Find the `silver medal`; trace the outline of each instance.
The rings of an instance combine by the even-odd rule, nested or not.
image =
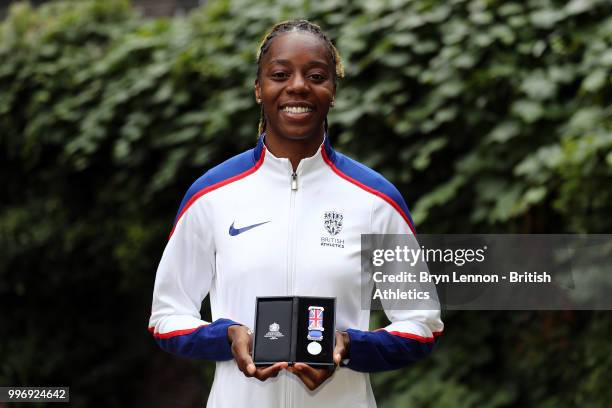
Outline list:
[[[322,352],[322,347],[319,342],[314,341],[310,343],[309,343],[307,347],[307,351],[312,355],[317,355]]]

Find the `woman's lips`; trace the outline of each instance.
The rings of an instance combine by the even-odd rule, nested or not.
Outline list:
[[[301,107],[299,108],[281,108],[280,113],[281,117],[285,118],[291,121],[306,121],[310,119],[314,114],[314,110],[310,108]]]

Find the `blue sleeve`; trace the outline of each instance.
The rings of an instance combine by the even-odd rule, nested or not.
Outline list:
[[[429,338],[408,338],[392,334],[384,330],[374,331],[374,332],[350,329],[346,330],[350,338],[349,359],[347,367],[359,372],[377,372],[398,369],[420,360],[428,356],[431,352],[435,343],[435,337]]]
[[[198,327],[194,329],[180,330],[164,334],[153,334],[158,345],[165,351],[184,358],[199,359],[218,361],[229,360],[233,358],[230,345],[227,336],[227,331],[230,326],[240,324],[228,319],[218,319],[212,323]]]

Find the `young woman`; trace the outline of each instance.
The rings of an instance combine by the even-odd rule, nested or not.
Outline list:
[[[360,274],[361,233],[414,234],[406,205],[396,188],[377,173],[335,151],[327,135],[327,113],[334,104],[338,79],[344,75],[339,53],[318,26],[303,20],[278,23],[264,39],[258,52],[255,97],[261,107],[260,136],[256,147],[232,158],[207,172],[191,186],[182,202],[157,272],[149,327],[159,345],[165,350],[180,356],[217,361],[214,383],[208,401],[208,407],[234,407],[247,405],[257,407],[376,407],[367,373],[400,368],[427,356],[443,327],[438,310],[387,310],[391,324],[381,330],[368,332],[369,311],[361,309]],[[335,364],[344,366],[336,370],[318,369],[298,362],[290,368],[286,362],[263,368],[255,367],[250,356],[255,300],[256,296],[279,296],[284,295],[337,297]],[[213,323],[200,320],[200,304],[210,294]],[[325,219],[335,219],[335,228],[325,228]]]

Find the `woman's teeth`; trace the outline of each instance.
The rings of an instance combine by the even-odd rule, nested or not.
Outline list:
[[[292,113],[294,114],[311,112],[312,110],[311,108],[303,107],[292,107],[286,106],[281,109],[284,112]]]

